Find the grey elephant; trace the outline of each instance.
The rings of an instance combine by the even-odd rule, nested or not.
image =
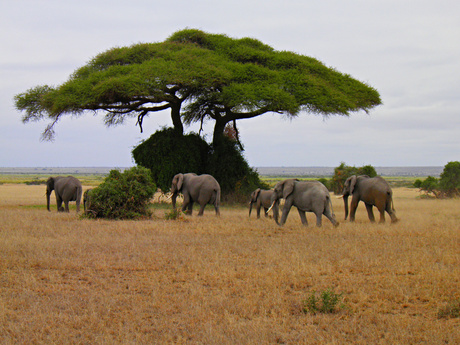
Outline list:
[[[192,173],[188,173],[184,174],[180,173],[175,175],[172,181],[171,191],[172,195],[172,203],[174,210],[176,206],[176,199],[179,192],[182,193],[184,198],[182,206],[182,211],[189,215],[192,215],[193,203],[196,202],[200,205],[198,216],[202,216],[206,205],[211,203],[215,208],[216,215],[220,215],[219,207],[220,203],[221,189],[219,184],[213,176],[207,174],[199,175]]]
[[[57,207],[58,212],[69,212],[69,201],[76,201],[77,212],[79,212],[81,199],[82,195],[82,185],[80,181],[76,178],[72,176],[59,176],[55,177],[50,177],[46,183],[47,187],[46,191],[47,205],[47,210],[50,211],[50,196],[53,189],[55,192]],[[65,208],[62,207],[62,202],[64,202]]]
[[[260,218],[260,211],[263,206],[265,212],[264,212],[266,217],[268,216],[267,212],[270,207],[271,203],[271,197],[273,193],[273,190],[265,190],[258,188],[256,190],[251,193],[251,197],[249,209],[249,216],[252,216],[251,215],[253,204],[255,204],[257,212],[257,218]]]
[[[313,212],[316,216],[316,226],[322,227],[322,215],[326,216],[335,227],[339,225],[333,212],[331,199],[328,190],[323,184],[318,181],[300,181],[296,179],[287,179],[276,184],[273,194],[271,198],[272,205],[269,210],[274,206],[274,216],[275,220],[278,225],[284,225],[292,206],[296,206],[303,225],[308,227],[308,224],[305,212]],[[278,222],[278,215],[279,199],[285,198],[284,205],[280,222]]]
[[[85,213],[90,210],[91,206],[91,200],[90,191],[93,189],[87,189],[83,194],[83,199],[84,211]]]
[[[353,175],[345,181],[343,192],[342,191],[345,209],[345,221],[348,216],[348,197],[352,194],[352,198],[350,206],[350,220],[352,223],[355,219],[356,210],[360,201],[365,203],[369,218],[371,222],[375,222],[375,218],[373,212],[373,206],[378,208],[380,215],[380,223],[385,222],[385,210],[390,216],[392,224],[393,223],[398,221],[394,207],[392,197],[392,191],[388,183],[381,176],[374,177],[370,177],[366,175],[361,175],[359,176]]]

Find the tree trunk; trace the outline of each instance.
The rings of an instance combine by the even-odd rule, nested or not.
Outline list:
[[[171,116],[173,124],[175,130],[178,134],[183,135],[184,129],[182,121],[180,112],[181,106],[181,102],[177,103],[179,104],[171,103]]]

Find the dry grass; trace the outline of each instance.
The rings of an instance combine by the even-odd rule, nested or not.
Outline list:
[[[222,207],[220,219],[215,216],[210,206],[202,217],[193,216],[174,221],[164,221],[165,209],[157,209],[153,221],[101,221],[79,220],[74,213],[60,214],[46,211],[44,186],[0,185],[0,344],[13,344],[278,344],[460,344],[460,318],[437,319],[437,311],[453,300],[460,298],[460,200],[420,200],[412,189],[394,189],[395,205],[400,222],[396,224],[372,225],[368,222],[365,207],[359,205],[356,224],[343,223],[336,230],[326,219],[322,229],[315,228],[313,216],[308,215],[311,226],[302,229],[297,212],[293,209],[285,226],[279,229],[271,219],[248,218],[248,209]],[[322,291],[329,288],[343,295],[344,308],[333,314],[304,314],[302,302],[314,291]],[[343,218],[342,200],[334,199],[334,210],[339,219]]]

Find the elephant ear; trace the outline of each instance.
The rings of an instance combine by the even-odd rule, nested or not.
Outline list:
[[[253,197],[252,200],[255,201],[256,201],[259,195],[261,190],[259,189],[261,188],[257,188],[253,193]]]
[[[179,192],[182,188],[183,182],[183,174],[178,174],[177,177],[177,189]]]
[[[293,194],[294,188],[294,184],[295,180],[289,180],[284,183],[283,194],[283,198],[286,199],[292,192]]]
[[[54,191],[54,183],[55,181],[53,177],[49,177],[46,183],[47,187],[47,189],[50,193],[53,189]]]
[[[357,176],[356,175],[352,175],[354,176],[350,177],[350,194],[352,194],[354,190],[357,180]]]

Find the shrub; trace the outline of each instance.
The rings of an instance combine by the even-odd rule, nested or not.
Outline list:
[[[109,174],[99,186],[90,190],[85,196],[86,202],[86,210],[84,216],[91,218],[126,219],[133,219],[143,217],[148,217],[151,215],[148,209],[149,203],[156,190],[156,186],[153,182],[150,171],[146,168],[142,167],[135,167],[126,170],[122,173],[117,170],[111,170]]]
[[[229,137],[224,136],[215,146],[211,146],[198,135],[194,134],[183,135],[179,134],[170,127],[157,132],[133,149],[132,154],[136,163],[151,170],[153,179],[157,186],[165,193],[170,189],[173,176],[179,173],[193,172],[199,175],[205,173],[213,175],[221,186],[222,200],[227,201],[247,202],[247,196],[253,189],[269,187],[260,180],[258,173],[248,165],[236,141]]]
[[[212,147],[212,152],[208,161],[208,173],[215,177],[219,183],[221,188],[222,198],[224,202],[246,202],[249,194],[254,190],[258,188],[268,189],[270,187],[261,181],[257,172],[251,168],[244,158],[242,151],[235,140],[224,136],[217,145]]]
[[[439,185],[440,190],[445,193],[447,197],[454,197],[460,195],[460,162],[454,161],[446,164],[443,171],[440,176]]]
[[[303,302],[304,305],[303,310],[306,313],[310,313],[314,314],[319,313],[333,313],[337,311],[336,308],[337,307],[343,308],[345,306],[342,304],[339,305],[343,294],[337,294],[331,289],[327,289],[320,293],[320,298],[318,298],[315,291],[305,300]]]
[[[460,299],[458,299],[451,302],[446,306],[438,310],[438,318],[459,318],[460,316]]]

